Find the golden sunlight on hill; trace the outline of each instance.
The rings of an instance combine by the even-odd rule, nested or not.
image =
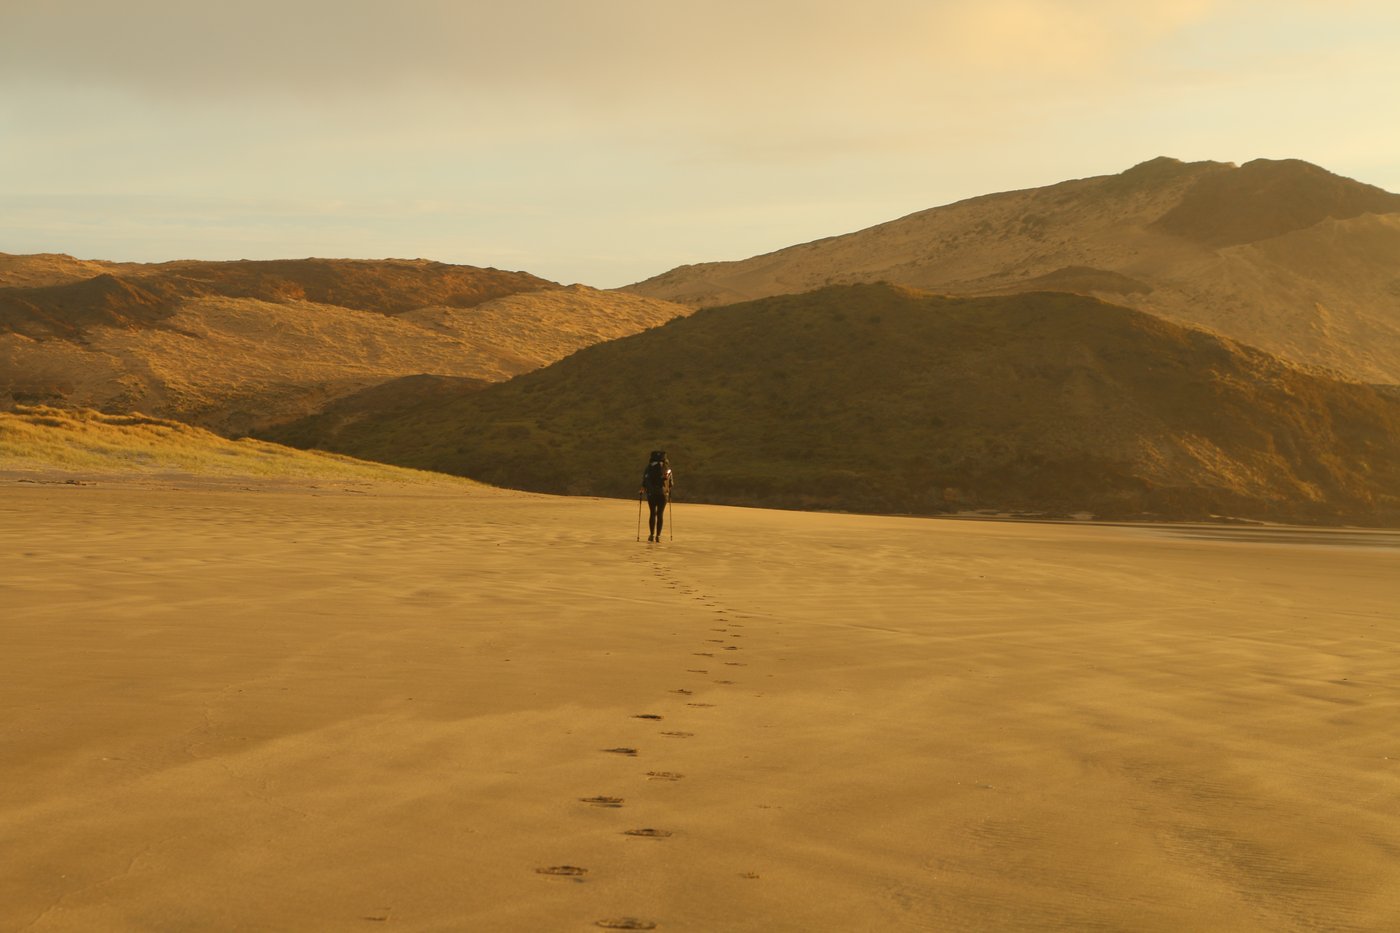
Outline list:
[[[20,255],[0,253],[0,288],[27,288],[59,285],[86,280],[104,274],[120,274],[141,269],[141,265],[77,259],[71,256],[55,253]]]
[[[1400,197],[1296,160],[1259,160],[1241,165],[1156,159],[1115,175],[1070,181],[1042,188],[988,195],[925,211],[850,234],[820,240],[740,261],[683,266],[630,287],[637,293],[703,306],[806,291],[829,284],[886,281],[944,294],[976,295],[1047,289],[1097,296],[1181,323],[1200,325],[1298,362],[1323,366],[1362,381],[1400,384]]]
[[[64,275],[93,265],[62,257],[4,257],[12,277],[46,282],[0,289],[0,401],[72,405],[114,411],[140,411],[197,423],[232,436],[320,411],[330,401],[397,378],[424,374],[498,381],[549,363],[590,344],[641,331],[690,311],[672,302],[578,286],[564,288],[526,274],[418,261],[308,261],[268,263],[169,263],[156,266],[108,267],[92,278],[62,281]]]
[[[341,455],[301,451],[251,439],[229,440],[202,429],[177,422],[135,414],[116,415],[24,405],[12,412],[0,412],[0,474],[15,476],[107,478],[145,476],[166,477],[351,480],[402,483],[462,484],[455,478],[360,461]]]

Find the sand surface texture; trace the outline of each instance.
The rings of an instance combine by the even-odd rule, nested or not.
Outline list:
[[[1392,930],[1400,927],[1400,687],[1396,673],[1400,549],[1393,534],[1181,534],[1143,528],[1006,524],[767,512],[678,504],[674,543],[635,543],[635,505],[496,492],[178,489],[6,483],[0,495],[0,929],[32,931],[341,930]]]

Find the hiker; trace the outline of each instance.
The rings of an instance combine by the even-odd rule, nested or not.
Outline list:
[[[672,471],[665,452],[661,450],[653,450],[650,455],[649,461],[643,473],[639,495],[645,493],[649,506],[648,541],[661,541],[664,512],[668,501],[673,481]]]

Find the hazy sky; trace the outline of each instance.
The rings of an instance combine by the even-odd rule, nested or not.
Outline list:
[[[556,280],[616,287],[688,262],[737,258],[856,229],[969,196],[1118,171],[1157,155],[1226,161],[1294,157],[1400,192],[1400,4],[1392,0],[759,0],[694,2],[611,0],[0,0],[0,251],[148,261],[178,258],[416,257],[525,270]]]

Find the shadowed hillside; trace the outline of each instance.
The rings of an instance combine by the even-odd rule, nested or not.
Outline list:
[[[559,288],[558,284],[525,273],[417,260],[296,260],[209,262],[185,261],[150,265],[85,263],[63,256],[45,255],[30,257],[5,256],[7,277],[42,283],[0,288],[0,333],[11,330],[28,336],[76,338],[98,325],[158,326],[180,301],[214,297],[251,299],[269,303],[305,302],[394,315],[426,307],[469,308],[513,294]],[[71,279],[72,274],[95,267],[104,270],[89,278]],[[159,305],[162,314],[148,310]]]
[[[151,327],[168,318],[174,311],[176,300],[164,283],[151,283],[154,287],[143,287],[104,272],[88,280],[48,286],[0,288],[0,333],[10,332],[36,338],[50,337],[79,338],[91,328],[102,326],[125,328]]]
[[[484,380],[459,377],[415,375],[389,381],[332,401],[321,411],[286,427],[268,429],[267,436],[296,437],[310,439],[303,446],[335,449],[342,435],[357,433],[362,422],[368,422],[369,430],[375,430],[385,422],[410,417],[419,410],[449,402],[478,392],[493,384]]]
[[[1400,522],[1400,404],[1371,388],[1303,372],[1255,349],[1090,298],[1046,293],[959,300],[877,285],[841,287],[702,311],[654,330],[584,350],[549,367],[482,390],[408,408],[391,404],[330,434],[314,422],[290,425],[268,436],[298,446],[323,446],[360,457],[459,474],[501,485],[548,492],[625,496],[633,494],[646,451],[661,445],[674,456],[681,500],[924,514],[980,509],[1109,517],[1203,518],[1220,515],[1300,521]]]
[[[1237,245],[1281,236],[1329,220],[1345,220],[1365,214],[1400,214],[1400,195],[1335,175],[1301,160],[1255,160],[1235,170],[1205,174],[1185,192],[1179,204],[1155,222],[1154,227],[1214,247]]]
[[[630,287],[631,291],[702,307],[811,290],[830,284],[885,281],[944,294],[979,295],[1051,290],[1099,297],[1181,323],[1200,325],[1291,360],[1334,369],[1347,377],[1374,383],[1400,382],[1400,196],[1297,160],[1257,160],[1238,166],[1215,162],[1184,163],[1160,157],[1118,174],[1070,181],[1041,188],[988,195],[916,213],[884,224],[742,260],[683,266]]]
[[[414,260],[311,260],[215,263],[186,261],[153,265],[98,263],[49,254],[29,257],[0,255],[0,294],[0,405],[37,403],[147,413],[191,422],[233,435],[318,412],[330,401],[385,382],[417,374],[496,381],[545,365],[589,344],[645,330],[690,310],[665,301],[578,286],[563,287],[529,274]]]
[[[393,314],[429,306],[468,308],[511,294],[559,287],[556,283],[525,273],[417,260],[341,260],[307,259],[295,260],[163,264],[153,276],[161,280],[187,282],[192,291],[270,301],[302,301]]]

